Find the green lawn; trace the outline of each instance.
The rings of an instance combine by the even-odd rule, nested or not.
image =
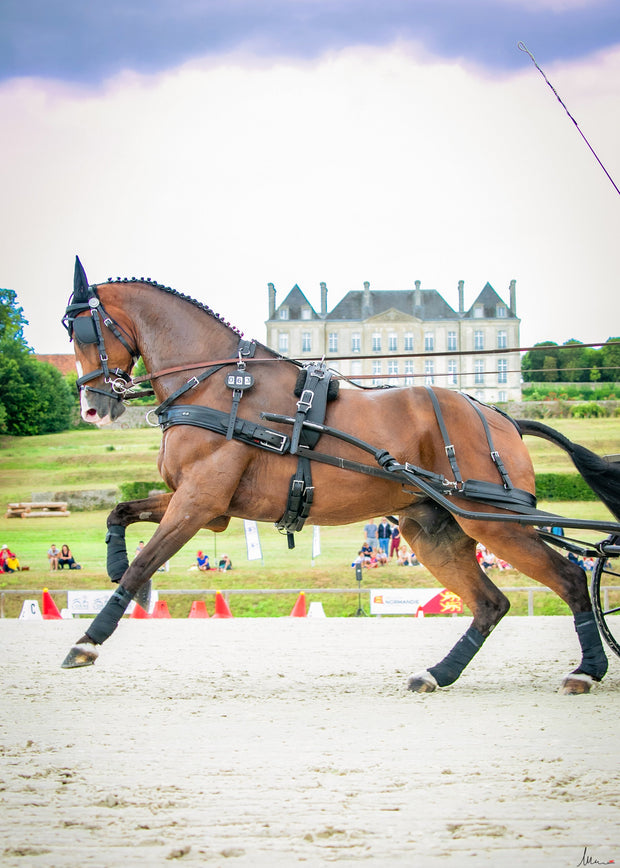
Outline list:
[[[351,565],[363,537],[363,523],[337,528],[321,528],[321,555],[312,561],[312,529],[310,525],[296,537],[296,548],[289,552],[285,538],[270,524],[259,524],[263,561],[247,561],[242,521],[234,520],[223,535],[203,530],[171,560],[169,571],[155,575],[156,588],[191,590],[187,596],[172,596],[168,601],[172,613],[185,617],[199,590],[232,589],[295,589],[292,594],[272,597],[233,596],[231,605],[235,615],[289,615],[299,589],[308,589],[308,600],[320,599],[328,615],[351,615],[357,607],[357,586]],[[31,500],[32,493],[116,487],[121,482],[157,480],[156,457],[160,439],[159,429],[101,430],[93,429],[27,438],[0,437],[0,509],[9,502]],[[110,587],[105,568],[105,545],[106,511],[73,512],[68,518],[0,519],[0,541],[14,549],[29,572],[0,575],[0,591],[6,616],[13,617],[19,613],[24,596],[37,596],[43,587],[57,589]],[[604,454],[619,451],[620,418],[586,420],[554,420],[553,426],[570,438]],[[364,574],[363,591],[371,587],[436,587],[436,582],[424,567],[406,568],[390,565]],[[545,442],[528,437],[537,470],[565,470],[572,466],[564,453]],[[48,571],[46,552],[53,541],[60,547],[66,541],[83,567],[80,572]],[[602,504],[594,503],[540,504],[541,508],[580,518],[610,518]],[[226,574],[191,571],[198,547],[207,551],[212,560],[226,551],[235,568]],[[567,613],[566,607],[550,593],[535,595],[537,613]],[[148,540],[155,526],[146,523],[131,526],[126,533],[130,556],[140,539]],[[529,586],[535,584],[514,570],[494,577],[499,586]],[[527,610],[527,595],[512,594],[513,613],[524,614]],[[326,593],[335,588],[352,589],[347,597]],[[5,593],[18,587],[30,593],[19,595]],[[61,593],[58,604],[65,605]]]

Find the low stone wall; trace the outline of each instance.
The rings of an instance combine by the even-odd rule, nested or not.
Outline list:
[[[43,492],[32,492],[32,502],[49,501],[58,501],[67,502],[69,511],[81,511],[111,509],[120,501],[120,493],[118,488],[69,491]]]

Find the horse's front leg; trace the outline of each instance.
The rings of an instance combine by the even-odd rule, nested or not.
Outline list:
[[[96,646],[102,644],[114,631],[136,593],[148,583],[153,574],[203,527],[212,522],[215,528],[222,529],[228,519],[217,514],[209,516],[204,504],[198,504],[179,491],[172,495],[165,495],[165,501],[158,496],[134,503],[155,505],[155,500],[159,505],[159,513],[152,511],[152,518],[147,517],[146,510],[131,509],[133,503],[121,504],[111,515],[114,522],[121,516],[126,521],[130,516],[134,520],[159,520],[159,526],[149,541],[122,573],[118,587],[84,634],[72,648],[62,664],[62,668],[75,668],[94,664],[98,654]],[[124,525],[111,523],[108,529],[122,529],[122,536],[118,535],[114,544],[116,563],[120,562],[124,553],[125,563],[127,558],[124,540],[124,529],[131,521]],[[110,560],[110,542],[108,552],[108,564]],[[167,508],[162,512],[163,506],[167,501]]]

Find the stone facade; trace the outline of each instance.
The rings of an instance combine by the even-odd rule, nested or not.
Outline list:
[[[412,290],[384,291],[372,290],[366,281],[362,290],[351,291],[329,312],[327,308],[327,286],[322,282],[320,308],[317,312],[296,284],[278,306],[274,284],[268,286],[269,318],[266,322],[267,345],[285,355],[301,360],[325,357],[329,365],[356,382],[377,385],[433,385],[464,391],[488,403],[519,401],[521,397],[520,353],[514,349],[520,347],[520,320],[516,314],[516,281],[510,281],[508,303],[487,283],[467,310],[464,305],[464,283],[458,283],[459,311],[454,310],[435,289],[424,289],[417,280]]]

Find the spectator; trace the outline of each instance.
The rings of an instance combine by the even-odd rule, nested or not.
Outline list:
[[[52,544],[47,554],[50,565],[50,570],[54,570],[58,569],[58,560],[60,552],[56,545]]]
[[[401,541],[400,531],[398,524],[395,524],[392,529],[391,539],[390,544],[390,550],[389,554],[390,558],[395,554],[398,555],[398,551],[400,547]]]
[[[197,555],[197,565],[199,570],[203,571],[207,571],[210,569],[209,556],[201,550],[198,550]]]
[[[366,543],[373,549],[377,547],[378,535],[378,527],[374,520],[370,520],[364,527],[365,539]]]
[[[220,559],[218,566],[218,571],[227,571],[232,569],[232,563],[230,559],[227,554],[223,554]]]
[[[69,567],[69,569],[74,569],[79,568],[72,554],[68,545],[63,544],[61,548],[60,554],[58,558],[58,568],[63,569],[65,565]]]
[[[0,571],[5,572],[12,572],[19,571],[20,567],[19,561],[14,553],[10,550],[6,544],[3,544],[0,550]]]
[[[135,555],[136,557],[144,548],[145,544],[143,540],[140,540],[137,547],[136,546]]]
[[[378,539],[378,547],[384,552],[387,558],[389,552],[389,545],[392,532],[392,528],[386,517],[383,517],[378,527],[377,533]]]

